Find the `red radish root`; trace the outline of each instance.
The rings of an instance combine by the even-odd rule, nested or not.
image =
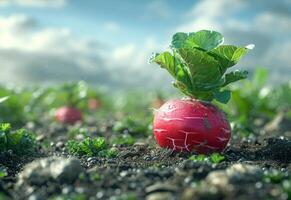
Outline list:
[[[154,137],[159,145],[164,148],[169,148],[178,151],[186,151],[190,152],[193,151],[200,154],[215,152],[220,152],[224,150],[231,136],[231,128],[223,112],[213,105],[206,102],[195,100],[172,100],[165,103],[160,109],[155,112],[153,128],[154,128]]]

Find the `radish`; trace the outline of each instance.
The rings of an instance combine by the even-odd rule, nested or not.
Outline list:
[[[63,100],[62,102],[62,106],[56,109],[55,115],[55,119],[59,122],[63,124],[74,124],[79,121],[82,121],[82,110],[80,110],[82,101],[86,98],[88,89],[85,83],[81,81],[82,82],[74,83],[66,83],[62,85],[59,89],[62,95]]]
[[[245,47],[239,47],[231,45],[222,45],[224,39],[222,35],[216,31],[202,30],[195,33],[177,33],[173,36],[169,51],[166,51],[160,54],[154,54],[151,60],[167,70],[175,79],[174,86],[188,97],[181,100],[171,100],[162,105],[154,114],[153,130],[155,139],[160,146],[164,148],[169,148],[178,151],[195,152],[201,154],[205,154],[215,152],[220,152],[224,150],[231,137],[231,129],[224,113],[210,102],[214,100],[223,103],[227,103],[230,98],[230,91],[222,88],[231,83],[243,79],[247,77],[247,71],[234,71],[226,73],[228,69],[236,64],[254,45],[249,45]]]
[[[102,107],[102,105],[100,101],[96,98],[89,98],[88,101],[88,106],[89,110],[97,110]]]
[[[154,122],[154,127],[155,139],[161,147],[169,148],[181,151],[192,151],[193,148],[198,153],[206,153],[214,151],[222,151],[229,141],[231,133],[230,126],[223,112],[213,105],[206,102],[190,99],[186,99],[184,100],[171,100],[166,103],[155,113]]]
[[[57,121],[62,123],[65,124],[73,124],[77,122],[82,120],[82,114],[78,109],[71,107],[65,106],[60,108],[59,108],[56,110],[55,117]]]

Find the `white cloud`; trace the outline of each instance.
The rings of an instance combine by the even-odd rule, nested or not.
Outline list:
[[[108,31],[114,33],[115,33],[119,32],[121,28],[120,27],[118,23],[114,22],[107,22],[104,24],[104,28]]]
[[[286,49],[291,49],[291,41],[290,37],[291,33],[291,13],[285,12],[286,6],[288,8],[287,1],[277,2],[275,3],[270,0],[243,1],[245,0],[221,0],[217,1],[209,0],[200,0],[185,16],[187,23],[179,25],[176,29],[176,31],[192,32],[203,29],[210,29],[219,31],[225,35],[226,43],[232,43],[238,45],[246,45],[253,42],[256,46],[242,61],[239,65],[252,70],[259,65],[268,68],[270,72],[271,79],[280,82],[289,80],[291,57],[286,55],[290,52]],[[284,41],[284,48],[282,44],[282,43]]]
[[[228,28],[234,28],[234,27],[243,29],[247,29],[247,24],[243,22],[239,21],[234,17],[229,17],[233,15],[240,13],[240,11],[246,8],[246,2],[242,0],[235,0],[235,4],[233,0],[221,0],[217,1],[209,0],[200,0],[190,11],[185,17],[188,22],[178,27],[178,31],[192,32],[203,29],[211,29],[219,31],[225,30],[223,29]]]
[[[113,53],[113,58],[117,60],[118,61],[120,61],[124,60],[128,61],[135,56],[134,55],[134,54],[136,50],[136,46],[133,44],[127,44],[127,45],[120,47],[116,48]]]
[[[38,7],[49,7],[58,8],[66,6],[67,0],[0,0],[0,6],[7,6],[14,5],[21,6]]]
[[[291,29],[291,16],[288,16],[276,13],[268,12],[264,12],[257,15],[254,20],[254,28],[257,28],[257,31],[262,32],[266,34],[276,34],[276,35],[280,34],[282,38],[282,34],[286,34],[290,35]]]
[[[147,60],[151,53],[157,49],[156,41],[152,38],[146,40],[144,44],[137,45],[132,43],[116,47],[111,47],[101,43],[97,40],[88,40],[77,37],[68,29],[64,28],[54,28],[38,26],[37,22],[28,16],[22,15],[15,15],[7,17],[0,17],[0,54],[1,66],[0,83],[9,83],[13,82],[17,84],[50,83],[68,81],[84,80],[91,83],[105,86],[118,87],[126,86],[132,88],[153,86],[160,81],[161,74],[167,77],[166,73],[153,73],[157,68],[148,64]],[[167,79],[162,80],[167,82]]]
[[[155,1],[150,1],[146,7],[146,10],[149,12],[150,16],[162,18],[169,18],[171,16],[172,12],[172,10],[166,1],[162,0],[153,0]]]

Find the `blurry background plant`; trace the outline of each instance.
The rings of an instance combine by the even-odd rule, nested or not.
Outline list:
[[[122,134],[133,136],[151,135],[151,128],[152,114],[157,107],[161,105],[165,99],[181,97],[182,94],[157,91],[152,92],[130,91],[113,91],[109,92],[100,88],[90,86],[84,82],[76,82],[57,86],[24,88],[0,87],[0,96],[10,98],[1,98],[0,109],[0,122],[8,122],[16,127],[20,127],[29,122],[33,122],[37,124],[50,123],[54,122],[54,110],[64,105],[74,105],[84,113],[84,123],[104,122],[108,120],[111,121],[116,143],[132,143],[130,138],[123,138]],[[231,99],[227,105],[223,105],[216,102],[228,115],[232,125],[235,134],[237,133],[243,136],[247,136],[251,134],[258,134],[260,130],[266,123],[271,121],[279,113],[283,113],[289,120],[291,117],[291,82],[275,86],[270,86],[268,79],[268,72],[263,68],[258,68],[250,78],[232,86],[231,90],[233,91]]]

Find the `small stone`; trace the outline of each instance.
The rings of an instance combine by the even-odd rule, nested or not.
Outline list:
[[[254,182],[261,179],[263,175],[263,171],[258,167],[246,164],[234,164],[226,170],[226,172],[230,180],[230,182],[234,183],[249,182]]]
[[[19,186],[26,182],[29,185],[42,185],[49,181],[54,181],[61,182],[70,183],[77,179],[79,175],[83,170],[80,161],[74,158],[54,157],[50,157],[36,160],[26,165],[23,170],[20,174],[18,184]]]
[[[219,200],[224,199],[224,194],[216,187],[210,185],[206,185],[204,181],[203,184],[201,186],[192,188],[192,187],[187,188],[183,193],[181,199],[184,200]]]
[[[148,186],[145,190],[147,194],[157,192],[175,192],[177,190],[176,186],[170,184],[164,183],[156,183],[156,184]]]
[[[224,170],[220,170],[214,171],[209,173],[206,178],[205,181],[207,185],[213,186],[227,193],[232,191],[234,187],[233,185],[236,184],[246,183],[260,181],[263,175],[263,171],[259,168],[251,165],[245,164],[235,164]]]
[[[148,145],[146,143],[140,142],[136,142],[132,145],[134,146],[145,147]]]
[[[120,174],[121,177],[124,177],[128,175],[128,172],[126,171],[122,171]]]
[[[74,190],[75,189],[71,186],[67,186],[63,188],[62,189],[62,194],[68,194],[73,192]]]
[[[172,193],[166,192],[156,192],[158,193],[153,193],[147,196],[146,199],[147,200],[173,200],[175,199]]]
[[[43,134],[39,135],[36,137],[36,140],[40,142],[44,140],[46,136]]]
[[[63,142],[61,141],[60,141],[56,143],[56,148],[61,149],[65,146]]]
[[[207,175],[206,180],[206,182],[212,185],[222,187],[227,187],[227,186],[229,183],[229,178],[224,170],[219,170],[211,172]]]

